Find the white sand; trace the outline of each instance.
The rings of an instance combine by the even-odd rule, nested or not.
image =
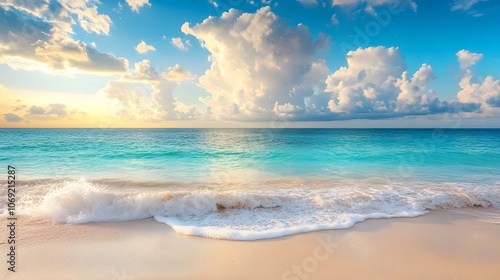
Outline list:
[[[197,279],[426,279],[500,279],[500,226],[493,221],[500,221],[500,209],[467,209],[439,211],[417,218],[385,219],[371,220],[358,224],[353,229],[316,232],[269,240],[243,242],[220,240],[178,235],[167,226],[151,219],[136,221],[72,225],[30,220],[21,216],[17,230],[17,273],[7,272],[6,256],[7,244],[1,243],[0,279]],[[6,231],[2,230],[2,241],[4,243]]]

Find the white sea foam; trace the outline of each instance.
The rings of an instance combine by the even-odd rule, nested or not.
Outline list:
[[[39,182],[26,187],[19,203],[19,212],[63,223],[78,223],[131,220],[153,217],[159,222],[165,223],[179,233],[220,239],[251,240],[278,237],[303,232],[319,230],[348,228],[369,218],[412,217],[425,214],[430,210],[479,206],[500,208],[500,185],[496,184],[482,185],[447,183],[401,183],[392,185],[328,184],[322,181],[320,186],[309,187],[305,185],[283,184],[257,188],[229,189],[216,189],[208,187],[204,189],[187,189],[167,187],[142,188],[134,188],[131,181],[128,186],[117,187],[109,185],[78,180],[79,181]]]

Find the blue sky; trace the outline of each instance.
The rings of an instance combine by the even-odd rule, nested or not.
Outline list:
[[[450,114],[471,126],[497,126],[500,106],[500,43],[499,26],[500,2],[495,0],[447,0],[443,1],[417,0],[291,0],[285,1],[201,0],[183,1],[125,0],[119,1],[67,0],[35,1],[31,4],[10,0],[0,5],[0,21],[9,21],[0,28],[0,94],[5,101],[0,110],[4,118],[0,125],[11,127],[99,126],[103,119],[118,127],[223,126],[267,126],[268,122],[277,119],[292,126],[347,126],[355,122],[357,126],[424,126],[441,115]],[[141,52],[139,46],[141,40],[149,50]],[[50,32],[42,29],[44,23],[51,26]],[[35,24],[26,25],[31,19]]]

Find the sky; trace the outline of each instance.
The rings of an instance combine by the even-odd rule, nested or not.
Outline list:
[[[1,0],[0,8],[0,127],[85,127],[108,128],[137,127],[257,127],[272,128],[295,127],[478,127],[500,127],[500,0],[202,0],[177,1],[133,0],[108,1],[84,0]]]

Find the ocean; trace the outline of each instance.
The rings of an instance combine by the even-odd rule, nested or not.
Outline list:
[[[6,182],[8,164],[16,168],[18,214],[63,223],[105,222],[152,218],[169,226],[178,233],[222,239],[249,240],[272,238],[309,231],[346,228],[370,218],[415,217],[433,210],[478,206],[500,208],[500,130],[490,129],[0,129],[0,164],[6,171],[0,201],[2,215],[6,215]]]

